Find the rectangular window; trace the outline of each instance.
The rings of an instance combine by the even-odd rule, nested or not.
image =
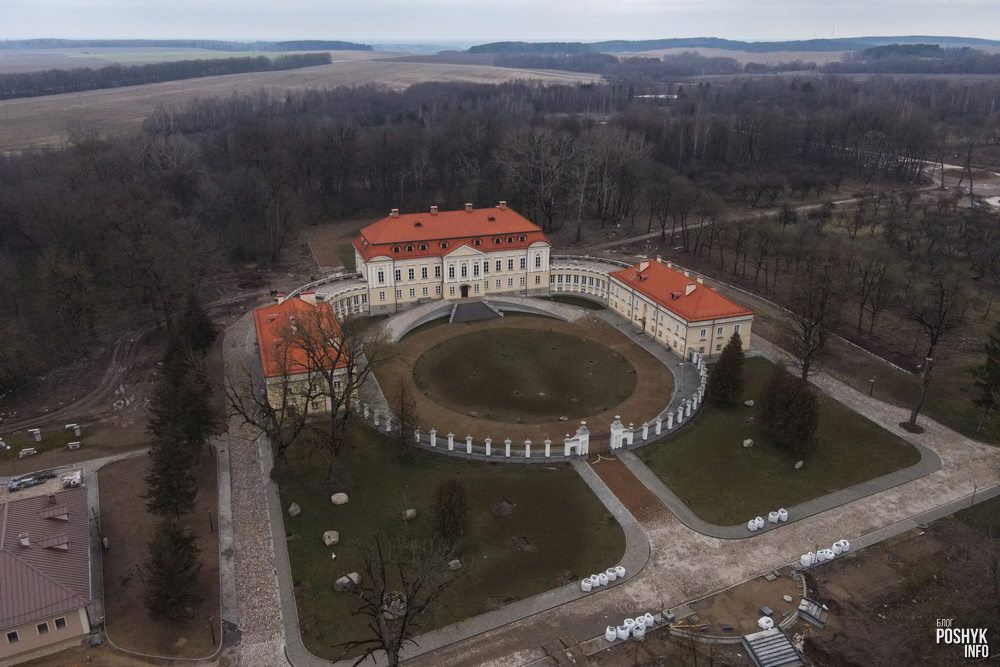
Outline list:
[[[410,267],[409,269],[408,267],[408,280],[413,281],[415,278],[415,272],[414,268]]]
[[[559,284],[562,284],[564,279],[563,275],[562,274],[558,274],[556,279]]]
[[[521,286],[525,286],[526,282],[526,277],[522,276],[520,278],[520,284]]]
[[[428,286],[427,288],[426,286],[422,288],[422,296],[426,297],[427,295],[428,297],[429,293]]]
[[[311,405],[313,410],[319,410],[320,406],[318,401],[313,401]]]
[[[541,277],[542,276],[536,275],[535,278],[535,283],[536,285],[540,285]]]
[[[507,267],[508,271],[513,271],[514,269],[514,262],[513,258],[508,258],[507,263]]]
[[[484,260],[483,263],[483,273],[485,274],[489,272],[489,260]]]
[[[593,287],[594,285],[594,278],[592,277],[588,277],[588,286]]]
[[[37,625],[37,631],[39,635],[43,635],[49,633],[49,628],[47,622],[44,622]]]
[[[706,337],[707,333],[707,329],[701,329],[700,332],[700,338],[703,339]]]
[[[342,388],[342,382],[339,380],[335,380],[334,383],[334,387],[335,391],[340,391]]]
[[[377,279],[378,283],[384,283],[385,279],[385,275],[383,270],[380,269],[377,273]]]
[[[409,296],[410,298],[414,298],[415,296],[415,290],[416,289],[413,288],[409,289]]]
[[[739,334],[741,326],[740,324],[736,324],[735,326],[734,324],[734,332]]]
[[[556,276],[550,274],[550,285],[551,285],[555,284],[556,280]]]
[[[468,267],[466,264],[462,264],[460,268],[461,277],[464,279],[468,276]]]
[[[450,279],[454,279],[455,277],[455,269],[454,265],[449,265],[448,268],[448,278]]]
[[[356,296],[353,297],[353,303],[356,307],[360,302],[360,297],[356,295]]]
[[[379,297],[379,301],[385,301],[385,291],[381,291],[378,293]]]
[[[449,288],[449,294],[450,296],[454,296],[455,294],[455,287],[453,286]]]
[[[16,631],[12,631],[7,633],[7,640],[9,644],[17,643],[19,640],[19,636]]]
[[[423,279],[427,279],[428,277],[428,267],[426,266],[422,266],[421,269],[421,278]]]
[[[541,268],[541,255],[535,255],[534,260],[534,264],[535,268]]]
[[[495,269],[498,273],[502,271],[502,260],[497,259],[495,263]]]
[[[398,290],[398,288],[395,293],[396,297],[397,300],[402,298],[402,290]]]
[[[474,285],[474,291],[475,293],[479,293],[480,291],[480,286],[478,283]]]
[[[496,288],[499,289],[500,289],[501,285],[501,280],[497,279],[495,283]]]
[[[435,265],[434,270],[434,277],[437,278],[441,278],[441,266],[439,265]]]
[[[66,628],[66,622],[65,618],[56,618],[55,621],[55,627],[58,631]]]
[[[523,270],[527,268],[527,258],[525,257],[521,257],[520,260],[520,269]]]
[[[478,262],[473,264],[473,276],[477,278],[480,274],[480,267]]]
[[[717,328],[717,334],[718,336],[722,336],[723,334],[723,326],[722,328],[721,326]]]
[[[705,350],[704,346],[700,346],[699,349],[699,353],[704,353]]]
[[[435,294],[440,295],[441,293],[441,287],[440,285],[436,285],[435,288]]]
[[[394,278],[396,282],[402,281],[401,280],[401,270],[399,269],[395,269],[394,272]]]
[[[508,278],[507,285],[509,287],[513,287],[513,278]]]
[[[578,285],[580,282],[580,276],[578,275],[574,275],[573,278],[573,283],[574,285]]]
[[[721,344],[717,344],[715,347],[715,351],[717,352],[721,350]]]

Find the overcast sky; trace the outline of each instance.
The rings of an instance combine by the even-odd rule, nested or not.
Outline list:
[[[629,39],[710,36],[753,41],[882,35],[949,35],[1000,39],[1000,0],[492,0],[156,0],[0,0],[0,40],[45,37],[77,38],[210,38],[234,40],[335,39],[368,42],[480,42],[518,39],[527,41]]]

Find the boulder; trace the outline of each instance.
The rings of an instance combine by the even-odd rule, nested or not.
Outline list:
[[[451,571],[457,571],[463,567],[462,561],[456,558],[452,560],[448,563],[448,569]]]
[[[409,521],[415,519],[417,516],[417,511],[413,508],[404,510],[401,515],[404,521]]]
[[[322,538],[325,545],[329,547],[335,545],[339,543],[339,532],[337,531],[330,530],[324,532]]]
[[[754,443],[752,439],[744,439],[742,444],[744,448],[748,448],[753,447]]]
[[[295,517],[301,514],[301,508],[298,504],[293,502],[288,508],[288,513],[291,517]]]
[[[347,493],[339,492],[341,493],[336,493],[331,496],[331,502],[335,505],[343,505],[348,503],[349,499]]]
[[[745,401],[744,402],[745,407],[754,407],[755,403],[753,399],[749,399]]]
[[[337,592],[351,592],[355,590],[360,583],[360,575],[355,571],[337,579],[334,583],[334,590]]]
[[[797,470],[801,469],[805,463],[801,460],[795,464],[794,468]]]
[[[793,600],[792,596],[785,594],[787,595],[783,595],[783,600],[788,603],[791,603]]]

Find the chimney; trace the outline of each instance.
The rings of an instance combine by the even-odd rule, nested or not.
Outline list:
[[[388,217],[394,218],[398,218],[399,216],[399,209],[397,208],[393,208],[390,212],[390,216]]]
[[[691,294],[696,289],[697,285],[694,283],[688,283],[686,286],[685,294],[686,296]]]
[[[640,263],[639,267],[639,271],[640,273],[644,271],[648,268],[649,264],[649,260],[642,260]]]
[[[501,210],[507,210],[507,203],[505,200],[501,200],[498,204],[498,208]]]
[[[473,212],[473,204],[471,203],[465,203],[465,210],[468,214]]]
[[[433,204],[430,208],[430,214],[433,215],[437,215],[438,213],[438,206]]]
[[[702,275],[697,275],[696,280],[697,284],[702,285],[704,284],[704,280]]]
[[[311,305],[316,306],[316,292],[312,290],[308,291],[304,291],[300,293],[301,300]]]
[[[29,534],[25,532],[18,535],[20,546],[25,547],[29,547],[30,543]]]
[[[673,266],[673,265],[672,261],[668,260],[666,263],[666,265],[668,268],[672,268]]]
[[[690,277],[689,271],[686,269],[684,269],[683,272],[684,277]]]
[[[285,294],[281,293],[280,293],[275,296],[277,304],[282,304],[285,299]]]
[[[656,260],[657,262],[662,264],[663,262],[662,255],[658,254],[656,256]]]

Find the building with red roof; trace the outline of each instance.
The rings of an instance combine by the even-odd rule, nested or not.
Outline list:
[[[354,244],[356,269],[367,283],[369,312],[376,315],[433,299],[455,299],[503,294],[535,295],[548,293],[550,244],[539,227],[511,209],[502,200],[496,207],[476,209],[468,203],[463,210],[441,211],[433,205],[427,213],[400,214],[396,208],[386,217],[362,229]]]
[[[664,263],[658,256],[656,261],[644,261],[637,265],[609,274],[610,284],[607,300],[610,307],[659,342],[685,358],[689,350],[694,350],[707,358],[718,355],[733,333],[739,333],[744,348],[748,347],[754,313],[722,296],[716,289],[705,285],[702,276],[674,268],[671,262]]]
[[[328,376],[346,375],[351,359],[338,322],[330,305],[325,302],[317,302],[315,291],[303,291],[298,296],[286,299],[280,294],[277,303],[253,311],[262,371],[270,405],[275,410],[282,411],[291,406],[307,412],[329,411],[332,404]],[[341,389],[341,382],[334,380],[333,392]]]
[[[81,487],[51,494],[7,500],[0,508],[0,625],[3,635],[0,645],[0,664],[12,664],[63,649],[80,641],[91,629],[87,608],[91,601],[89,514],[86,489]]]

